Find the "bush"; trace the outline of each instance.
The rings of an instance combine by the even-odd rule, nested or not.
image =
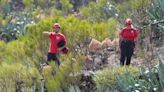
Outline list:
[[[21,35],[25,35],[26,31],[25,33],[25,26],[28,24],[30,24],[34,22],[34,20],[33,22],[31,17],[30,19],[30,15],[27,13],[24,12],[20,13],[11,13],[9,17],[8,15],[9,20],[8,22],[6,18],[5,24],[7,25],[3,25],[1,35],[1,39],[3,39],[3,37],[7,39],[7,41],[12,41],[10,40],[16,39]]]
[[[138,77],[133,77],[131,73],[129,72],[126,73],[122,75],[118,75],[117,78],[117,84],[120,88],[120,91],[127,92],[137,91],[141,92],[139,91],[150,92],[163,92],[164,90],[164,64],[160,61],[158,65],[155,67],[151,69],[151,68],[146,69],[148,68],[141,67],[140,72],[140,76]]]
[[[24,87],[23,85],[24,89],[25,90],[27,91],[25,92],[31,92],[32,88],[32,82],[33,84],[32,78],[35,77],[40,78],[39,75],[39,74],[36,68],[34,67],[27,67],[22,64],[16,63],[10,64],[6,63],[2,63],[0,66],[1,66],[0,69],[1,70],[0,73],[0,89],[4,91],[2,92],[13,92],[17,89],[15,89],[16,83],[18,81],[23,81]]]
[[[51,67],[52,66],[50,70],[46,71],[45,70],[43,74],[46,80],[46,87],[48,92],[60,92],[62,90],[65,92],[67,92],[69,90],[69,86],[72,84],[74,85],[78,85],[78,84],[80,80],[80,76],[77,76],[75,75],[80,73],[80,70],[83,64],[82,61],[84,60],[84,56],[83,58],[80,54],[77,54],[77,58],[71,59],[73,58],[73,54],[71,52],[68,57],[67,55],[67,58],[62,58],[62,63],[61,67],[58,68],[58,67],[53,64],[55,63],[50,63]],[[54,73],[56,74],[51,74]]]
[[[46,57],[48,46],[48,39],[43,36],[41,32],[49,30],[52,31],[51,25],[56,22],[60,23],[62,27],[61,33],[65,34],[68,41],[68,46],[69,48],[73,48],[77,43],[79,43],[83,42],[90,37],[94,37],[97,39],[104,39],[110,35],[105,33],[110,31],[114,33],[114,28],[116,27],[111,28],[114,23],[116,23],[114,19],[110,19],[109,21],[109,25],[111,25],[110,30],[107,26],[108,24],[101,23],[99,24],[92,24],[89,22],[85,20],[80,20],[72,16],[65,18],[62,17],[48,18],[45,20],[39,22],[38,24],[34,25],[30,25],[26,26],[26,30],[27,34],[24,36],[19,36],[18,40],[7,43],[5,49],[6,49],[4,53],[6,54],[2,59],[12,64],[15,63],[21,63],[26,65],[24,66],[36,66],[37,70],[39,67],[40,63],[42,63],[46,61]],[[73,53],[71,53],[66,57],[68,58],[63,58],[66,56],[61,55],[61,60],[64,65],[61,69],[57,69],[56,75],[55,78],[51,75],[51,71],[46,78],[46,74],[45,76],[46,80],[46,84],[47,90],[51,91],[55,91],[60,90],[61,85],[65,91],[69,88],[67,88],[72,82],[75,83],[79,80],[77,79],[75,82],[74,78],[68,76],[72,73],[72,72],[77,73],[81,70],[80,66],[83,60],[83,56],[79,54],[72,54],[76,52],[73,51]],[[75,67],[73,70],[70,65],[70,64],[74,56],[77,62],[75,63]],[[102,36],[95,36],[99,34],[102,34]],[[63,84],[66,80],[68,82],[64,84]],[[106,32],[103,32],[104,29]],[[54,69],[56,69],[55,66]]]
[[[127,71],[131,72],[133,76],[138,76],[139,72],[138,68],[136,67],[131,66],[129,67],[121,67],[111,68],[107,68],[103,70],[96,73],[94,77],[94,80],[98,89],[100,92],[104,92],[105,91],[102,91],[106,89],[115,91],[117,89],[116,76],[121,75],[127,72]]]
[[[100,22],[105,21],[112,17],[117,18],[119,17],[119,15],[117,10],[114,5],[112,5],[111,1],[106,0],[102,0],[97,3],[95,2],[90,2],[88,6],[86,7],[82,7],[80,10],[80,12],[84,18],[88,18],[86,19],[92,22],[92,23],[96,22]]]

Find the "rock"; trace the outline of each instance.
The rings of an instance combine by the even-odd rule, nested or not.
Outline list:
[[[92,39],[89,45],[89,51],[92,52],[96,52],[100,50],[102,46],[102,43],[99,41],[95,39]]]
[[[98,56],[94,59],[94,63],[95,65],[103,63],[102,62],[101,58],[102,57]]]
[[[96,88],[96,85],[94,81],[92,76],[95,74],[93,71],[83,71],[81,75],[80,86],[81,92],[95,92]]]
[[[117,38],[113,40],[112,43],[113,47],[115,48],[116,52],[119,52],[119,39]]]
[[[144,62],[144,60],[140,58],[139,57],[135,59],[135,58],[132,57],[131,61],[131,65],[136,66],[142,66]]]
[[[121,65],[119,63],[119,59],[117,55],[116,54],[112,54],[107,60],[108,64],[108,66],[115,67]]]
[[[151,51],[147,51],[144,55],[144,59],[145,57],[146,61],[150,61],[149,62],[153,60],[154,57],[152,52]]]
[[[105,50],[110,51],[114,51],[115,49],[116,48],[109,47]]]
[[[113,40],[112,43],[113,46],[118,47],[119,45],[119,39],[117,38]]]
[[[86,62],[84,68],[82,69],[87,70],[92,70],[94,67],[94,63],[92,62]]]
[[[86,61],[88,62],[93,61],[93,58],[89,55],[86,56]]]
[[[102,42],[102,46],[103,48],[107,48],[111,46],[112,46],[112,41],[108,38],[107,38],[103,41]]]
[[[94,66],[93,59],[89,54],[88,56],[87,54],[86,59],[84,63],[84,70],[91,70],[93,67]]]
[[[159,54],[159,57],[162,61],[164,64],[164,45],[162,46],[156,50]]]

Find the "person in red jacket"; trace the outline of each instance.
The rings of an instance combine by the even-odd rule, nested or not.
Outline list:
[[[68,48],[66,46],[66,39],[64,35],[60,33],[59,32],[59,31],[61,27],[59,23],[55,23],[53,26],[53,28],[54,32],[43,32],[43,34],[49,37],[50,43],[50,44],[47,57],[47,61],[55,61],[55,62],[59,67],[60,63],[59,54],[62,53],[67,54],[68,50]]]
[[[120,40],[119,38],[120,46],[121,54],[120,61],[120,65],[125,65],[123,64],[130,65],[131,61],[131,58],[133,54],[136,49],[137,46],[134,45],[137,45],[138,32],[136,28],[132,28],[132,21],[129,17],[128,20],[127,18],[125,24],[126,26],[121,30],[120,35]],[[126,64],[125,62],[126,60]]]

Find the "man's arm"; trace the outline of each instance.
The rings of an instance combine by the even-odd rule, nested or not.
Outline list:
[[[60,51],[64,49],[65,47],[66,49],[66,41],[65,40],[61,40],[57,45],[58,45],[58,48]]]
[[[43,32],[43,35],[48,36],[50,35],[50,32]]]
[[[58,46],[59,51],[60,51],[65,54],[69,53],[68,52],[68,48],[66,46],[66,40],[64,36],[63,36],[62,40],[57,44]]]

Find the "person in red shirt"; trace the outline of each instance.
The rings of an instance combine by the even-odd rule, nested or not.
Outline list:
[[[53,28],[54,32],[43,32],[43,34],[49,37],[50,43],[50,44],[47,57],[47,61],[53,61],[51,60],[55,61],[55,63],[59,66],[60,65],[60,61],[59,56],[60,53],[67,54],[68,50],[68,48],[66,46],[66,39],[64,35],[60,33],[59,32],[59,31],[61,27],[59,23],[55,23],[53,26]]]
[[[130,65],[131,61],[131,58],[133,54],[136,49],[137,46],[134,46],[137,44],[138,32],[136,28],[132,28],[132,20],[128,18],[127,20],[126,18],[126,22],[125,24],[126,26],[121,30],[120,35],[120,40],[119,38],[120,46],[121,54],[120,61],[120,65],[124,65],[125,63],[125,59],[126,61],[126,65]]]

